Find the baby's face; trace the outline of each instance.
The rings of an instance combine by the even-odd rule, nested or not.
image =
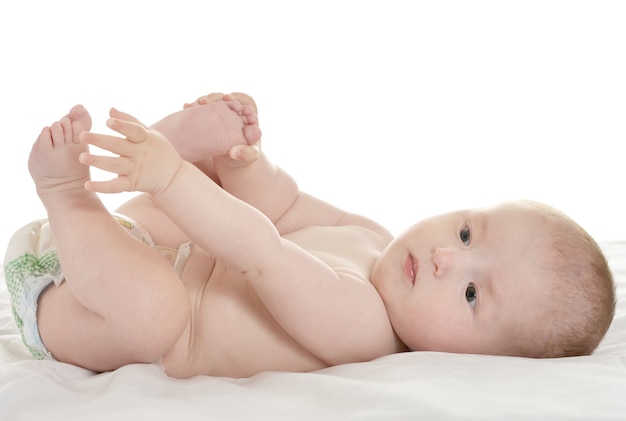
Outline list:
[[[380,293],[395,331],[403,342],[412,350],[422,350],[467,353],[494,354],[505,353],[507,338],[520,321],[526,321],[535,308],[544,302],[540,273],[537,262],[539,244],[542,237],[542,217],[515,204],[504,204],[491,208],[459,211],[434,217],[417,223],[391,242],[374,266],[372,273],[372,283]]]

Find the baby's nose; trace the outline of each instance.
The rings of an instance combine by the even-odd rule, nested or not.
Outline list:
[[[437,247],[432,250],[431,258],[434,268],[434,273],[436,277],[441,277],[445,275],[451,268],[453,264],[454,260],[454,252],[448,249]]]

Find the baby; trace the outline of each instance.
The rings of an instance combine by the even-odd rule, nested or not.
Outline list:
[[[132,116],[112,109],[107,125],[122,137],[90,133],[91,117],[81,105],[40,134],[29,157],[29,169],[49,219],[25,226],[12,238],[4,265],[15,317],[32,355],[71,363],[100,373],[132,363],[159,363],[169,376],[184,378],[200,374],[243,378],[262,371],[310,371],[338,364],[364,361],[403,351],[436,351],[536,357],[555,357],[591,354],[610,325],[615,307],[612,276],[598,246],[586,232],[565,215],[545,205],[525,201],[506,203],[487,208],[458,211],[420,221],[395,238],[375,221],[342,210],[299,191],[296,182],[262,153],[255,103],[245,94],[210,94],[148,128]],[[111,214],[95,194],[124,191],[143,192]],[[89,166],[119,174],[110,181],[90,181]],[[88,144],[113,152],[114,156],[100,156],[89,153]]]

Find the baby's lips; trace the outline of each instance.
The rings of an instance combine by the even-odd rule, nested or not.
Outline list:
[[[405,272],[408,279],[411,283],[413,286],[415,283],[415,281],[419,266],[418,260],[415,258],[410,254],[407,257],[405,264]]]

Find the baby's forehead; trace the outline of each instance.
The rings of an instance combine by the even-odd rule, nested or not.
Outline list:
[[[494,207],[477,209],[468,212],[469,218],[474,218],[481,222],[485,230],[489,233],[507,235],[509,241],[521,240],[526,237],[536,240],[546,240],[550,231],[545,228],[548,228],[549,221],[543,213],[533,209],[528,209],[520,206],[508,205],[502,205]]]
[[[520,201],[518,202],[506,202],[487,207],[471,209],[467,210],[467,212],[480,214],[480,213],[494,217],[500,217],[504,218],[513,217],[520,217],[522,216],[529,219],[543,219],[545,212],[541,211],[538,207],[530,205]]]
[[[484,218],[484,222],[478,223],[474,246],[483,253],[485,264],[484,268],[488,278],[494,283],[494,288],[499,285],[502,298],[508,298],[512,301],[525,302],[530,302],[537,299],[537,294],[541,295],[545,290],[546,269],[552,266],[554,255],[551,251],[551,243],[549,234],[540,215],[532,212],[528,213],[523,209],[513,208],[502,213],[499,209],[478,210],[478,214]]]

